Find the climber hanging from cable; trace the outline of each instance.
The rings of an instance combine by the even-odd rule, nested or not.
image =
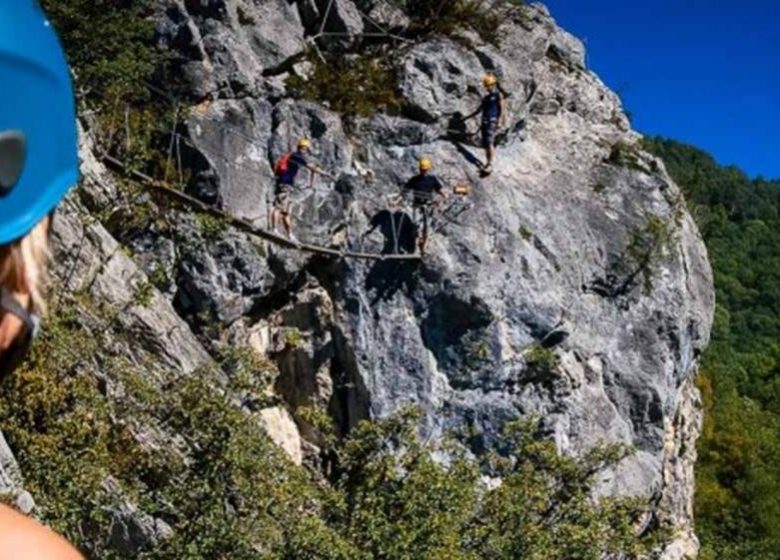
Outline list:
[[[55,208],[78,179],[78,157],[75,106],[69,70],[55,33],[36,2],[27,1],[4,7],[0,14],[0,73],[5,83],[0,90],[0,376],[10,376],[25,357],[38,327],[38,318],[45,309],[44,295],[51,216]],[[0,558],[10,558],[75,560],[82,557],[63,538],[3,504],[0,508]]]
[[[505,126],[506,116],[504,104],[504,97],[499,87],[497,77],[490,72],[483,77],[483,84],[487,92],[478,108],[472,113],[464,117],[464,121],[470,120],[481,113],[482,117],[481,127],[482,143],[486,153],[486,162],[483,168],[485,174],[492,174],[492,166],[496,150],[496,136],[499,129]]]
[[[424,254],[428,239],[430,219],[434,209],[440,206],[446,197],[442,183],[437,177],[431,174],[432,162],[430,158],[424,157],[418,161],[419,173],[410,179],[404,186],[401,198],[406,194],[412,194],[412,204],[416,221],[422,225],[418,241],[418,246],[421,254]]]
[[[277,234],[277,224],[281,221],[285,229],[286,235],[291,241],[298,243],[297,239],[292,232],[291,201],[291,193],[295,186],[296,177],[301,169],[305,168],[309,170],[309,188],[313,188],[315,175],[319,174],[332,179],[336,178],[311,161],[310,153],[311,149],[311,141],[307,138],[301,138],[298,143],[297,150],[284,155],[275,163],[274,171],[276,178],[275,195],[271,217],[271,228]]]

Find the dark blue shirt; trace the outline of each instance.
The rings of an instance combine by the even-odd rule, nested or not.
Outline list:
[[[295,179],[301,168],[307,167],[309,163],[304,153],[300,151],[295,151],[290,157],[288,161],[287,169],[284,173],[280,175],[277,181],[280,184],[291,186],[294,185]]]
[[[501,97],[500,91],[496,90],[483,97],[481,111],[482,109],[482,115],[484,120],[497,120],[501,115],[501,107],[500,105]]]
[[[410,179],[404,186],[404,190],[411,190],[414,194],[414,204],[422,204],[431,202],[435,193],[442,193],[443,187],[439,179],[432,175],[422,174],[418,174]]]

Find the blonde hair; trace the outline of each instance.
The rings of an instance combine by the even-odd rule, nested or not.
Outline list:
[[[19,292],[29,294],[33,312],[43,314],[46,310],[46,282],[48,258],[49,254],[48,233],[49,220],[45,219],[41,222],[23,238],[7,245],[0,246],[0,286],[11,292]]]

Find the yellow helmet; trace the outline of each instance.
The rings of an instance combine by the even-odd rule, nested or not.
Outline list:
[[[298,149],[308,148],[306,149],[311,148],[311,143],[309,139],[307,138],[303,138],[299,140],[298,145]]]
[[[483,80],[483,84],[487,87],[491,86],[495,86],[497,83],[497,78],[494,74],[490,73],[489,73],[484,76]]]
[[[419,160],[419,170],[422,171],[427,171],[431,170],[432,166],[432,162],[429,158],[425,157],[424,157]]]

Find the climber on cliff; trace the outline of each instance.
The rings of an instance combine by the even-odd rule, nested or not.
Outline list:
[[[278,223],[282,221],[287,237],[295,243],[299,243],[292,231],[291,204],[290,198],[291,192],[295,185],[296,178],[301,168],[309,169],[309,188],[313,188],[315,175],[319,174],[330,178],[334,177],[312,162],[310,157],[311,141],[307,138],[301,138],[298,143],[297,150],[282,156],[275,165],[274,172],[276,177],[275,194],[271,219],[271,226],[274,232],[277,232]]]
[[[421,254],[424,254],[428,238],[430,218],[434,209],[439,206],[446,198],[442,183],[437,177],[431,174],[432,162],[430,158],[424,157],[418,161],[419,173],[410,179],[403,187],[403,192],[397,200],[410,193],[412,197],[412,204],[415,215],[415,220],[422,223],[422,230],[418,240],[418,245]]]
[[[12,374],[27,353],[38,326],[38,318],[45,309],[44,295],[51,216],[55,208],[78,178],[78,157],[75,106],[69,71],[56,36],[36,1],[17,2],[0,13],[0,71],[5,85],[0,90],[0,376],[6,377]],[[0,558],[23,558],[31,560],[75,560],[82,557],[65,540],[36,522],[3,505],[0,509]]]
[[[482,143],[486,153],[486,162],[483,168],[485,174],[492,174],[492,165],[496,150],[496,135],[499,129],[505,125],[506,119],[506,113],[504,109],[504,97],[499,88],[497,77],[490,72],[483,77],[483,84],[487,92],[478,108],[472,113],[464,117],[464,121],[469,120],[481,113],[482,117],[481,127]]]

